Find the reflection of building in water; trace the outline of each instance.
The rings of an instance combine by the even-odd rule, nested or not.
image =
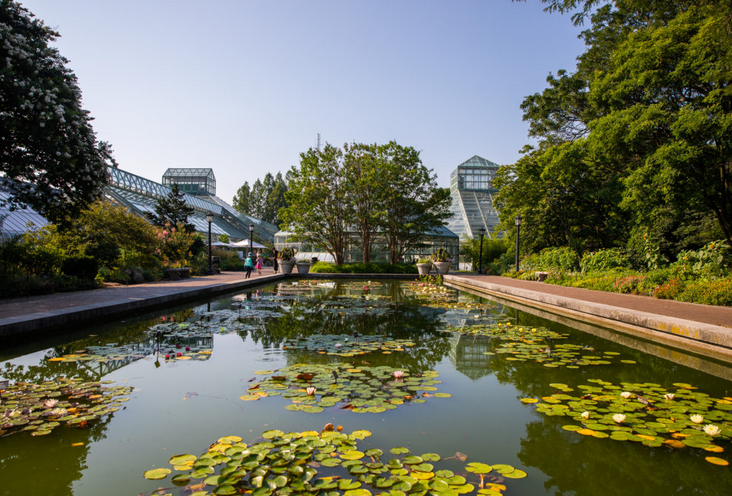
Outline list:
[[[463,374],[471,379],[475,380],[493,373],[489,365],[492,356],[484,354],[491,351],[491,342],[490,338],[483,336],[477,336],[462,334],[455,334],[450,340],[451,345],[450,358],[456,369]]]

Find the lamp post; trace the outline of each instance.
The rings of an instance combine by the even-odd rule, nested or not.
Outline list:
[[[516,234],[515,262],[515,269],[517,273],[519,270],[519,251],[520,227],[522,218],[520,215],[515,218]]]
[[[249,226],[250,238],[250,252],[253,253],[253,237],[254,227],[255,227],[253,223],[252,222]]]
[[[484,227],[479,228],[480,242],[479,260],[478,273],[482,275],[482,254],[483,242],[483,238],[486,232]]]
[[[209,275],[213,274],[212,259],[212,244],[211,235],[212,223],[214,218],[214,214],[209,211],[206,215],[206,219],[208,223],[208,273]]]

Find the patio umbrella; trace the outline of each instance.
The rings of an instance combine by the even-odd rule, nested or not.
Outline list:
[[[241,247],[250,248],[249,239],[244,239],[240,241],[235,243],[230,244],[231,246],[236,247]],[[251,248],[266,248],[265,246],[254,241]]]

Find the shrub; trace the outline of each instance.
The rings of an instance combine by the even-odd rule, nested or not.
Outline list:
[[[432,256],[432,260],[435,262],[445,262],[450,261],[451,257],[449,253],[446,249],[442,248],[438,248]]]
[[[673,278],[664,283],[660,284],[653,289],[652,296],[661,299],[666,299],[675,300],[683,291],[685,287],[685,282],[677,278]]]
[[[644,280],[645,280],[645,276],[641,275],[628,275],[616,279],[614,285],[613,285],[615,292],[624,293],[628,293],[637,294],[639,291],[639,287],[641,287]]]
[[[99,267],[99,265],[96,259],[90,256],[71,256],[66,258],[62,263],[61,268],[61,272],[69,276],[77,277],[82,280],[94,279],[96,277]]]
[[[415,274],[419,272],[414,264],[401,263],[397,264],[379,263],[374,262],[366,263],[356,263],[339,265],[335,265],[324,262],[318,262],[311,267],[310,271],[316,273],[356,273],[360,274],[379,273],[410,274]]]
[[[605,249],[594,252],[588,252],[583,255],[580,264],[581,272],[588,273],[602,271],[606,271],[619,268],[629,268],[629,260],[626,254],[620,249],[615,248],[613,249]]]
[[[295,250],[290,247],[286,247],[279,251],[279,259],[283,261],[288,261],[293,259],[295,255]]]
[[[699,280],[691,282],[687,282],[685,287],[675,299],[688,302],[711,305],[732,306],[732,278],[709,280]]]
[[[691,250],[679,252],[677,260],[672,266],[709,277],[728,275],[732,266],[732,256],[729,248],[725,242],[717,241],[708,244],[696,251]]]

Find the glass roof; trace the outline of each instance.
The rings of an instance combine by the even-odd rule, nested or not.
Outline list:
[[[3,206],[2,202],[10,198],[10,192],[3,187],[3,183],[0,179],[0,223],[2,238],[11,237],[22,234],[28,231],[33,227],[40,228],[48,224],[48,221],[42,216],[29,207],[17,210],[10,210],[8,206]]]
[[[462,238],[477,238],[481,227],[485,229],[486,235],[490,237],[493,230],[499,222],[498,214],[493,205],[493,196],[497,191],[492,184],[494,177],[500,166],[476,155],[458,166],[451,174],[451,208],[452,215],[448,222],[447,227]]]

